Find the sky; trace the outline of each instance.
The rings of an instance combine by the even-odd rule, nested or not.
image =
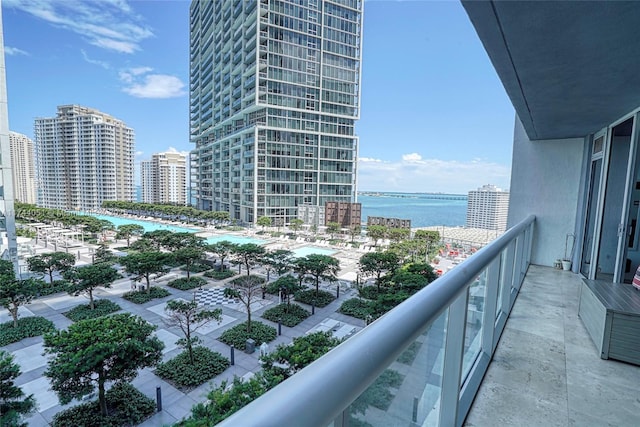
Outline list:
[[[509,188],[513,136],[514,110],[464,10],[458,1],[399,1],[367,0],[365,5],[360,119],[355,126],[359,137],[358,190],[364,191],[436,192],[462,194],[486,184]],[[188,134],[189,38],[189,1],[183,0],[162,1],[158,0],[2,0],[10,130],[32,136],[35,117],[54,117],[58,105],[77,104],[95,108],[124,121],[136,133],[136,162],[150,158],[151,154],[172,149],[188,152],[193,148]]]

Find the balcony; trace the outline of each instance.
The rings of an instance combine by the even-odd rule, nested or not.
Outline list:
[[[493,425],[497,419],[509,425],[637,425],[640,420],[637,401],[632,398],[640,381],[640,368],[629,364],[600,359],[596,348],[577,314],[581,279],[579,275],[543,267],[531,266],[488,370],[466,422],[470,426]]]
[[[279,426],[288,425],[345,426],[353,416],[374,426],[403,425],[481,426],[493,425],[636,425],[639,419],[636,393],[640,370],[634,366],[600,358],[577,314],[580,276],[567,272],[529,264],[534,219],[529,217],[459,266],[290,379],[282,383],[223,422],[221,426],[246,425]],[[351,405],[381,373],[392,366],[403,374],[403,380],[387,410],[370,409],[358,412]],[[400,365],[396,359],[414,343],[418,343],[415,359],[410,366]],[[281,399],[291,395],[304,395],[306,399]]]

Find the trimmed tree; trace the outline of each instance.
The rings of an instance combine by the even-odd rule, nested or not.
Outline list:
[[[62,252],[53,252],[34,256],[27,259],[28,267],[30,271],[43,274],[49,274],[49,283],[53,283],[53,274],[56,270],[63,274],[68,270],[75,265],[76,258],[73,254]]]
[[[263,227],[263,229],[272,225],[272,220],[271,218],[266,216],[263,216],[258,218],[256,224]]]
[[[165,273],[167,271],[165,264],[170,255],[159,252],[142,252],[140,253],[130,254],[125,257],[121,258],[120,262],[125,268],[128,273],[138,276],[134,279],[138,281],[144,278],[146,281],[147,293],[150,293],[150,276],[153,274]]]
[[[273,270],[279,275],[283,274],[292,268],[293,258],[293,252],[288,250],[278,249],[279,250],[269,251],[264,255],[262,260],[267,271],[267,282],[270,278],[270,271]]]
[[[226,240],[207,245],[206,250],[214,254],[220,258],[221,264],[220,272],[225,269],[224,260],[233,253],[238,245]]]
[[[295,218],[290,221],[290,228],[294,231],[294,235],[297,235],[297,233],[300,229],[304,222],[303,220],[298,218]]]
[[[237,263],[244,265],[247,271],[247,274],[249,277],[251,268],[255,265],[261,262],[267,250],[262,246],[257,244],[251,243],[247,243],[239,245],[234,248],[234,255]]]
[[[143,239],[147,240],[156,251],[159,251],[172,236],[174,234],[172,231],[165,229],[155,230],[150,232],[146,232],[142,235]]]
[[[107,404],[105,396],[107,382],[116,381],[132,381],[137,375],[139,369],[154,366],[161,360],[164,344],[151,333],[157,328],[140,317],[125,313],[107,316],[81,321],[73,324],[66,330],[60,330],[44,336],[45,352],[53,356],[49,361],[48,368],[44,373],[51,381],[51,388],[55,391],[63,405],[68,403],[74,398],[78,399],[98,388],[98,398],[101,415],[108,415]]]
[[[94,264],[104,264],[102,263],[110,264],[114,263],[117,257],[109,248],[107,244],[101,243],[96,250],[94,254],[93,261]]]
[[[0,349],[0,426],[6,426],[23,427],[28,425],[21,422],[21,417],[30,413],[36,408],[36,402],[33,395],[26,396],[20,388],[14,384],[15,379],[21,374],[19,365],[15,363],[13,355]]]
[[[110,288],[113,282],[122,277],[110,264],[95,264],[85,266],[72,268],[65,273],[64,278],[71,283],[68,293],[77,296],[85,292],[89,297],[91,310],[95,309],[93,294],[94,290],[99,287],[106,288]]]
[[[351,237],[351,241],[353,244],[355,236],[357,236],[361,234],[361,226],[359,225],[352,225],[349,229],[349,233]]]
[[[376,276],[376,283],[378,292],[380,292],[380,288],[382,276],[387,273],[393,273],[399,266],[399,260],[396,253],[389,251],[383,252],[373,252],[362,255],[359,261],[359,271],[365,276]]]
[[[303,258],[299,258],[298,260],[305,268],[307,273],[313,277],[317,297],[319,290],[319,284],[320,280],[328,280],[332,282],[337,280],[337,274],[340,270],[339,261],[335,258],[327,255],[315,254],[311,254]]]
[[[331,239],[333,239],[335,234],[339,233],[341,228],[339,223],[337,222],[330,222],[328,223],[327,224],[327,231],[330,235]]]
[[[176,343],[187,350],[189,357],[190,363],[194,365],[193,346],[200,342],[200,338],[191,335],[197,330],[213,321],[221,322],[222,318],[222,309],[207,310],[198,306],[197,302],[193,301],[190,302],[181,300],[169,300],[165,307],[168,317],[164,322],[169,326],[176,326],[180,328],[185,337],[178,340]]]
[[[194,234],[189,232],[178,232],[176,233],[167,234],[162,240],[162,246],[168,250],[173,252],[174,251],[183,248],[204,248],[205,244],[205,239]]]
[[[12,316],[14,327],[18,327],[18,310],[20,306],[30,303],[36,293],[38,288],[42,282],[39,280],[31,278],[24,280],[15,279],[15,273],[13,269],[13,265],[10,261],[4,260],[0,260],[0,305],[6,308]]]
[[[410,229],[406,228],[389,228],[387,232],[388,237],[391,241],[398,242],[408,239],[410,236]]]
[[[185,265],[187,274],[187,280],[190,280],[190,273],[191,267],[198,261],[202,261],[205,257],[205,253],[203,248],[198,246],[187,246],[175,250],[173,253],[173,257],[180,263]]]
[[[300,285],[295,277],[291,275],[287,275],[279,278],[275,281],[268,285],[268,288],[271,293],[279,292],[286,297],[287,305],[290,305],[290,296],[293,295],[298,291],[304,288],[304,287]]]
[[[225,296],[231,298],[238,298],[244,305],[247,311],[247,333],[251,333],[251,304],[261,298],[262,290],[262,284],[264,283],[264,279],[258,276],[252,275],[238,277],[230,282],[229,281],[230,288],[225,288],[224,293]]]
[[[372,239],[374,240],[374,246],[378,246],[377,245],[378,240],[383,238],[386,236],[387,232],[387,227],[379,225],[371,225],[367,227],[367,236]]]
[[[118,226],[117,231],[115,238],[118,239],[125,239],[127,242],[127,247],[131,246],[130,245],[130,238],[133,236],[141,236],[144,232],[144,227],[138,224],[125,224]]]

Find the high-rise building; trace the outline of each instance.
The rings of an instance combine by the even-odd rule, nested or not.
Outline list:
[[[76,105],[58,106],[57,116],[50,118],[36,118],[35,123],[35,146],[36,170],[38,193],[37,197],[38,205],[43,207],[76,210],[90,210],[100,208],[103,201],[108,200],[134,201],[134,131],[118,119],[94,109]]]
[[[192,155],[193,185],[198,209],[228,211],[232,219],[252,223],[262,216],[270,217],[274,224],[284,224],[296,217],[299,205],[324,207],[326,201],[356,202],[356,163],[359,142],[354,132],[354,125],[359,116],[363,0],[285,0],[279,1],[257,0],[240,1],[222,0],[217,1],[192,1],[190,15],[190,123],[191,140],[195,145]]]
[[[10,150],[6,82],[6,78],[4,52],[4,44],[2,20],[2,12],[0,7],[0,234],[2,234],[0,241],[0,258],[11,260],[17,273],[19,273],[16,232],[15,227],[14,190]]]
[[[507,223],[508,210],[509,206],[509,192],[501,189],[493,185],[484,185],[476,190],[469,191],[468,196],[466,227],[500,231],[505,231]]]
[[[14,187],[14,193],[15,199],[23,203],[36,204],[35,172],[33,148],[33,141],[25,135],[15,132],[9,132],[10,147]]]
[[[166,152],[153,154],[151,160],[141,161],[141,172],[142,202],[149,203],[186,205],[186,155],[173,151]]]

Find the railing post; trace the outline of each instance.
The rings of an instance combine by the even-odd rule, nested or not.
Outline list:
[[[495,346],[494,342],[496,338],[494,335],[496,324],[496,317],[497,301],[499,297],[500,276],[501,256],[497,256],[487,269],[486,278],[485,298],[482,329],[482,338],[481,351],[485,353],[490,359],[493,353]]]
[[[452,304],[449,308],[443,360],[440,413],[439,425],[444,426],[458,426],[457,418],[460,389],[461,375],[464,353],[465,330],[468,306],[469,287],[467,285],[464,290]]]
[[[512,288],[514,288],[514,280],[515,272],[514,274],[515,258],[515,241],[511,241],[507,248],[505,259],[505,266],[503,280],[503,284],[502,295],[498,296],[502,298],[501,311],[505,313],[509,313],[511,309],[512,299],[511,297],[512,293]]]

